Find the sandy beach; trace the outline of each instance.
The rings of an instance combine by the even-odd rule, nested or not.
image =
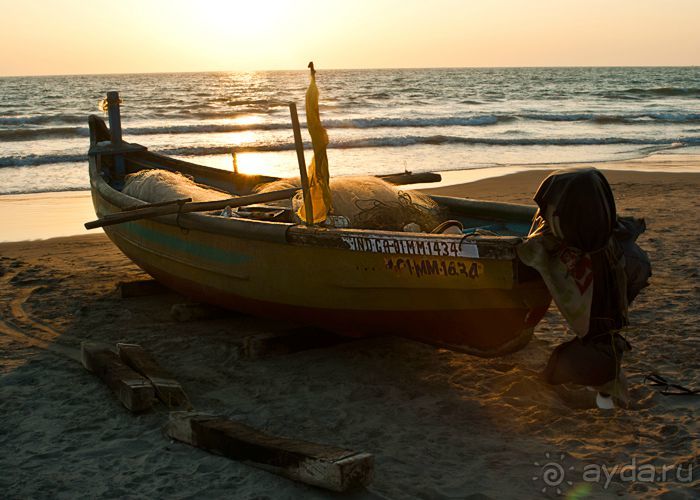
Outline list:
[[[103,384],[75,361],[81,340],[140,343],[180,380],[198,410],[225,415],[271,433],[369,452],[375,455],[375,478],[367,489],[342,496],[350,498],[557,498],[558,493],[543,482],[544,463],[557,462],[566,473],[561,493],[598,498],[630,496],[669,498],[696,498],[700,490],[699,397],[662,395],[643,381],[651,371],[689,387],[700,388],[700,289],[697,264],[700,259],[699,212],[700,174],[677,171],[698,168],[697,156],[669,155],[646,161],[633,172],[634,165],[601,164],[615,194],[619,212],[645,218],[648,230],[638,241],[652,259],[654,277],[630,309],[630,326],[625,335],[633,347],[623,362],[630,384],[631,408],[602,411],[594,407],[594,394],[581,387],[550,387],[538,378],[553,347],[573,336],[553,305],[525,349],[501,358],[483,359],[397,338],[357,340],[332,347],[253,359],[241,356],[241,344],[247,336],[295,328],[283,318],[263,320],[235,314],[223,318],[180,323],[170,318],[171,305],[186,301],[175,293],[122,299],[117,291],[118,282],[146,278],[102,233],[0,244],[0,469],[0,491],[4,498],[191,498],[332,498],[338,496],[169,440],[162,431],[167,409],[135,416],[124,409]],[[429,189],[432,193],[528,204],[547,171],[529,169],[512,175]],[[13,200],[3,197],[0,206],[4,219],[11,213]]]

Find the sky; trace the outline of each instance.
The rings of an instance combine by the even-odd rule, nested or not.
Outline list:
[[[700,65],[700,0],[289,0],[191,0],[126,0],[109,2],[69,0],[0,0],[0,76],[25,75],[305,69],[310,59],[320,68],[498,67],[513,66],[601,66]]]

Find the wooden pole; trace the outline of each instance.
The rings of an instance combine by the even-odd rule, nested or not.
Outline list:
[[[300,179],[302,188],[306,220],[306,225],[313,225],[313,207],[305,161],[304,150],[296,104],[290,101],[289,105],[293,129],[296,150],[300,173]]]
[[[282,190],[243,196],[229,199],[201,202],[158,204],[110,214],[98,220],[89,222],[84,225],[86,229],[92,229],[137,220],[172,214],[221,210],[228,206],[234,208],[258,203],[262,203],[290,198],[297,192],[299,188],[291,188]]]
[[[120,112],[120,100],[118,91],[109,91],[107,95],[108,116],[110,128],[111,142],[113,147],[118,147],[122,145],[122,132]],[[120,188],[123,184],[125,173],[125,161],[122,155],[118,154],[113,156],[114,166],[115,187]]]
[[[236,175],[237,174],[239,173],[238,169],[238,165],[236,152],[235,149],[233,149],[231,155],[232,153],[232,161],[233,171]]]

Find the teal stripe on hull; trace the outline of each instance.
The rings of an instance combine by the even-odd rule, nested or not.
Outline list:
[[[253,258],[249,255],[224,250],[199,242],[192,242],[183,237],[179,237],[148,228],[137,222],[130,222],[123,224],[127,232],[144,240],[180,253],[199,258],[209,262],[215,262],[227,265],[240,265],[248,262]]]

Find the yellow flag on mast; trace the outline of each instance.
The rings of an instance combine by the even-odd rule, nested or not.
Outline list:
[[[311,80],[306,93],[305,101],[307,125],[312,141],[314,155],[308,170],[309,188],[312,200],[313,217],[307,217],[306,210],[303,204],[297,213],[303,222],[312,223],[318,223],[324,221],[332,210],[332,202],[329,184],[329,172],[326,148],[329,142],[327,132],[321,123],[319,111],[319,94],[315,78],[315,70],[312,62],[307,66],[310,68]]]

